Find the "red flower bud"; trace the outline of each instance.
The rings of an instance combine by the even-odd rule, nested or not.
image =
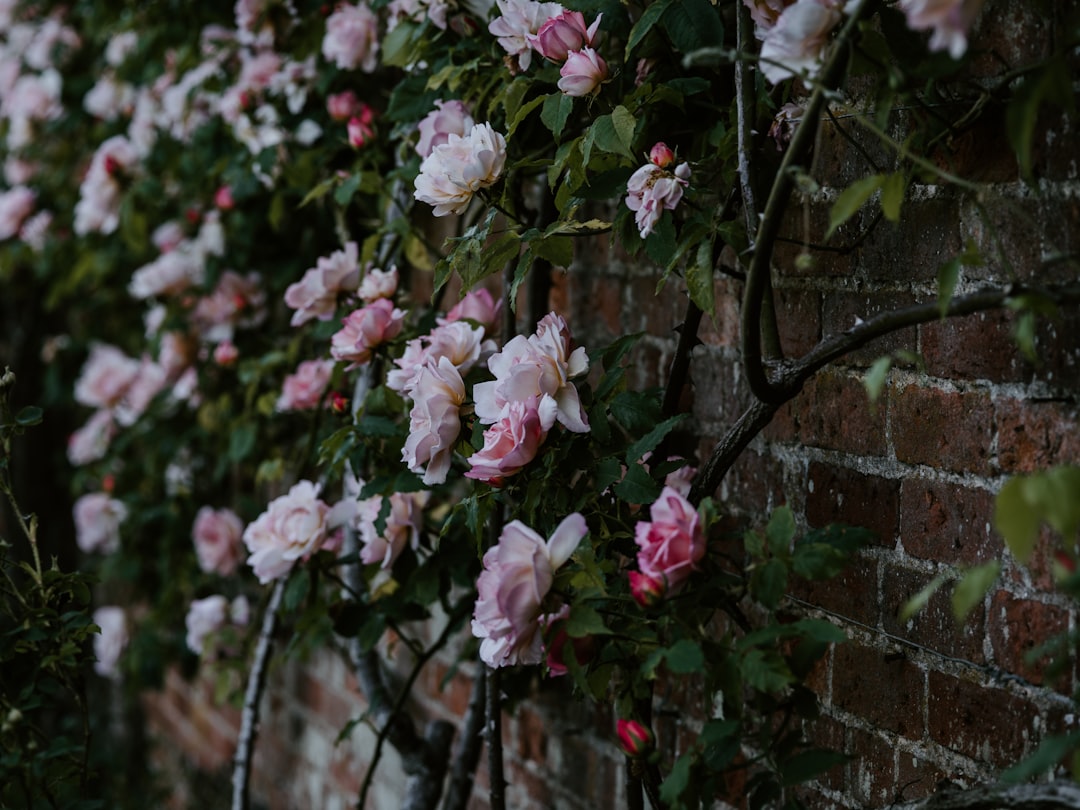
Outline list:
[[[104,167],[107,174],[111,177],[115,177],[121,169],[121,164],[116,158],[111,155],[106,155],[104,159]]]
[[[644,756],[650,752],[655,744],[655,738],[650,728],[635,720],[627,720],[619,719],[617,723],[617,732],[622,750],[629,756],[636,758]]]
[[[114,491],[115,485],[115,478],[113,474],[109,473],[103,476],[101,486],[103,491],[110,494]]]
[[[348,412],[349,404],[349,399],[339,392],[333,392],[330,397],[330,408],[336,413],[343,414]]]
[[[657,142],[650,151],[649,156],[649,160],[655,165],[661,168],[665,168],[671,164],[675,158],[674,152],[663,142]]]
[[[219,209],[227,211],[232,210],[235,206],[235,202],[230,187],[226,185],[220,187],[215,194],[214,200],[215,204]]]
[[[657,604],[665,597],[667,589],[665,583],[650,576],[631,570],[628,574],[630,582],[631,594],[635,601],[643,608],[647,609]]]

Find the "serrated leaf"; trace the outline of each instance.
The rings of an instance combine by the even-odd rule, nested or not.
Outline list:
[[[647,434],[628,447],[625,458],[627,464],[631,465],[656,448],[667,434],[676,426],[686,418],[686,414],[680,414],[663,421]]]
[[[902,172],[896,172],[887,176],[881,186],[881,194],[880,203],[885,217],[892,222],[899,222],[900,213],[906,190],[906,178]]]
[[[357,172],[346,179],[334,192],[334,199],[340,206],[346,206],[351,200],[360,186],[363,177],[362,173]]]
[[[541,120],[548,129],[552,132],[556,139],[560,139],[573,106],[573,97],[561,93],[551,94],[544,98],[541,114]]]
[[[659,496],[661,489],[659,485],[640,464],[633,464],[628,469],[622,480],[614,486],[614,492],[619,498],[628,503],[646,505],[653,503]]]
[[[796,528],[793,514],[790,506],[784,505],[774,509],[766,528],[766,535],[772,554],[783,555],[790,551],[791,541],[794,537]]]
[[[694,261],[689,264],[686,270],[685,279],[690,297],[696,306],[711,317],[715,317],[715,291],[713,265],[713,246],[711,240],[707,240],[700,243],[696,252]]]
[[[987,592],[997,579],[1000,572],[1001,564],[999,560],[993,560],[968,570],[956,585],[952,595],[952,605],[955,618],[959,621],[963,621],[967,616],[983,599]]]
[[[689,788],[691,779],[691,770],[694,759],[694,751],[682,755],[677,759],[660,787],[660,797],[666,803],[673,806],[679,804],[681,795]]]
[[[871,403],[877,403],[880,398],[893,362],[891,356],[884,356],[876,359],[863,377],[862,381]]]
[[[995,529],[1003,538],[1010,551],[1019,562],[1026,564],[1033,551],[1041,520],[1026,498],[1024,478],[1016,477],[1006,482],[996,497],[993,521]]]
[[[945,582],[947,578],[943,575],[939,575],[903,604],[898,614],[897,619],[901,624],[905,624],[919,612],[925,608],[929,601]]]
[[[750,585],[751,594],[765,607],[770,610],[776,609],[787,588],[788,572],[787,568],[781,560],[771,559],[755,568],[751,576]]]
[[[667,9],[661,19],[661,23],[678,52],[689,53],[705,47],[713,47],[724,42],[724,28],[716,7],[707,0],[679,0]]]
[[[883,175],[877,174],[855,181],[838,196],[831,209],[829,227],[826,235],[826,239],[830,238],[839,227],[856,213],[862,206],[881,186],[884,179]]]
[[[681,639],[665,651],[666,666],[674,674],[690,674],[704,671],[705,665],[705,657],[700,645],[688,639]]]
[[[750,686],[764,692],[774,693],[782,690],[795,680],[783,658],[773,650],[763,650],[754,648],[747,651],[740,662],[740,670],[746,683]]]
[[[569,636],[575,638],[580,638],[593,635],[610,635],[611,631],[606,626],[600,614],[593,608],[586,604],[578,603],[571,606],[570,613],[566,623],[566,631]]]
[[[527,117],[531,112],[545,102],[549,96],[540,96],[531,100],[518,108],[508,126],[507,137],[511,137],[519,126]]]
[[[1051,469],[1037,476],[1032,476],[1028,483],[1028,500],[1036,503],[1041,510],[1045,520],[1066,540],[1075,536],[1080,525],[1080,468],[1064,466]]]
[[[670,212],[664,211],[653,230],[645,240],[644,244],[646,253],[651,260],[662,266],[666,266],[671,255],[676,249],[676,236],[674,222]]]
[[[574,255],[574,244],[571,237],[556,234],[547,236],[529,243],[529,247],[536,256],[545,260],[555,267],[567,268],[571,265]]]
[[[384,64],[399,67],[405,67],[411,60],[412,49],[411,40],[416,26],[409,22],[401,22],[391,31],[382,38],[380,60]]]
[[[618,142],[621,148],[620,152],[628,157],[632,157],[631,151],[636,125],[636,120],[630,111],[625,106],[617,105],[611,114],[611,119]]]

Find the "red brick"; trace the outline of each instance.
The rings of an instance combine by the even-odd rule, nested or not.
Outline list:
[[[998,463],[1004,473],[1030,473],[1056,464],[1080,463],[1080,415],[1075,407],[1061,402],[1048,401],[1018,400],[1010,398],[995,402],[998,427]]]
[[[517,753],[522,759],[531,761],[541,766],[547,762],[547,749],[548,743],[545,720],[538,714],[527,706],[522,705],[518,710],[516,719],[517,733]]]
[[[986,380],[993,382],[1020,382],[1032,378],[1032,368],[1022,357],[1010,335],[1016,319],[1010,312],[990,311],[924,324],[920,328],[920,346],[928,373],[933,376],[957,379]]]
[[[850,643],[837,646],[834,655],[832,701],[834,705],[863,719],[876,727],[891,731],[913,740],[922,739],[924,732],[923,710],[925,699],[925,673],[900,654],[888,655]]]
[[[852,261],[850,251],[839,252],[816,249],[825,244],[824,236],[828,228],[830,206],[826,203],[816,204],[801,199],[800,195],[794,194],[784,215],[774,252],[772,265],[779,269],[781,277],[845,277],[851,273]],[[840,227],[827,245],[833,248],[852,245],[860,234],[858,219],[854,218]],[[805,254],[811,261],[805,267],[800,257]]]
[[[811,527],[822,527],[830,523],[843,523],[868,529],[876,535],[875,545],[890,548],[894,546],[899,520],[899,500],[900,482],[875,476],[868,476],[849,469],[831,466],[818,462],[811,462],[808,473],[808,486],[806,498],[806,518]]]
[[[900,749],[898,753],[897,800],[906,802],[919,800],[938,792],[939,784],[949,776],[930,760]]]
[[[705,425],[716,425],[718,430],[725,430],[735,422],[748,404],[748,397],[744,387],[739,384],[740,377],[733,365],[733,359],[725,350],[708,347],[701,347],[693,353],[690,369],[690,378],[693,386],[694,400],[694,415]]]
[[[918,385],[896,385],[890,393],[890,431],[897,459],[904,462],[927,465],[951,471],[987,474],[991,473],[991,448],[994,429],[994,410],[988,394],[979,391],[957,392]]]
[[[902,625],[897,617],[905,604],[933,580],[933,576],[888,564],[883,579],[883,627],[887,632],[950,656],[980,663],[984,662],[983,641],[985,629],[985,610],[981,603],[961,622],[956,621],[952,608],[951,597],[954,583],[948,582],[936,591],[925,607]]]
[[[949,563],[969,565],[986,561],[999,555],[1002,548],[1001,542],[990,530],[994,501],[993,496],[987,491],[947,483],[909,478],[903,481],[900,490],[900,533],[903,549],[915,557]]]
[[[988,194],[983,196],[981,208],[977,209],[973,207],[964,211],[963,226],[985,260],[983,265],[964,268],[964,279],[969,280],[983,280],[998,284],[1002,278],[1041,282],[1039,271],[1041,260],[1040,240],[1032,237],[1039,232],[1040,201],[1036,199],[1021,199]]]
[[[886,450],[885,435],[885,408],[872,409],[866,392],[859,378],[837,371],[823,371],[810,380],[794,402],[793,418],[799,439],[806,445],[864,455],[884,455]]]
[[[842,333],[861,321],[865,321],[883,313],[899,310],[911,306],[916,302],[907,294],[864,292],[856,293],[843,291],[827,295],[823,307],[823,329],[826,334]],[[914,352],[918,345],[916,327],[910,327],[886,334],[863,347],[849,353],[836,362],[843,365],[869,367],[878,357],[903,351]],[[897,365],[905,365],[898,360]]]
[[[882,219],[870,233],[855,255],[859,269],[868,279],[889,283],[932,282],[936,279],[938,268],[960,252],[963,246],[956,195],[940,192],[929,197],[924,189],[909,189],[904,203],[900,222],[894,223]]]
[[[1047,660],[1044,656],[1029,664],[1026,655],[1052,638],[1061,636],[1068,631],[1069,621],[1068,612],[1058,607],[1033,600],[1019,599],[1006,591],[1000,590],[993,595],[990,609],[989,632],[995,661],[1004,671],[1018,674],[1035,684],[1044,684]],[[1060,679],[1057,684],[1068,694],[1071,690],[1071,666],[1066,669],[1067,677]]]
[[[1037,738],[1036,729],[1038,713],[1032,704],[1006,691],[935,672],[929,672],[928,712],[930,737],[936,742],[950,749],[997,768],[1013,764],[1033,749],[1032,742]]]
[[[740,324],[740,315],[742,284],[729,277],[719,277],[714,285],[715,305],[715,317],[703,316],[697,336],[706,345],[731,348],[739,346]]]
[[[820,717],[812,723],[808,731],[814,746],[833,751],[851,754],[852,750],[846,739],[846,727],[834,719],[826,717]],[[847,764],[839,764],[821,774],[815,781],[824,786],[833,790],[842,790],[845,785]]]
[[[878,564],[875,560],[864,557],[857,557],[840,574],[830,580],[811,582],[795,578],[788,585],[792,595],[813,605],[863,623],[877,626],[879,614],[878,575]]]
[[[819,341],[822,335],[821,314],[821,294],[813,290],[791,289],[778,288],[775,293],[778,327],[784,356],[793,359],[801,357],[811,350]]]
[[[851,753],[855,756],[849,765],[850,781],[848,786],[857,801],[868,807],[884,807],[895,800],[896,778],[895,749],[880,737],[858,729],[852,729]]]

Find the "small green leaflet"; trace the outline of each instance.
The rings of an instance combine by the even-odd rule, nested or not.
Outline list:
[[[825,239],[829,239],[840,226],[854,215],[871,196],[880,188],[885,179],[885,175],[876,174],[854,182],[838,196],[830,212],[830,223]]]
[[[955,618],[959,621],[963,621],[967,616],[982,600],[987,592],[997,579],[1000,572],[1001,564],[999,560],[993,560],[968,570],[957,584],[952,594],[952,605]]]

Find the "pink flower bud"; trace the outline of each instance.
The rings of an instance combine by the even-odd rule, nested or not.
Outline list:
[[[532,47],[549,60],[561,62],[567,59],[570,52],[578,51],[587,46],[592,46],[602,15],[598,15],[592,25],[586,28],[582,13],[577,11],[565,11],[548,19],[539,29],[536,34],[527,38]]]
[[[632,598],[643,608],[648,609],[660,602],[666,595],[667,588],[663,581],[632,570],[628,575],[630,582]]]
[[[625,720],[619,719],[617,723],[617,732],[622,750],[629,756],[635,758],[642,757],[651,751],[655,743],[655,738],[650,728],[635,720]]]
[[[230,187],[226,185],[220,187],[216,192],[214,198],[215,206],[221,210],[232,210],[235,206],[235,202]]]
[[[341,122],[346,121],[352,117],[358,115],[362,110],[362,104],[353,91],[349,90],[343,92],[330,95],[327,100],[327,111],[333,120]]]
[[[340,393],[335,391],[330,396],[330,406],[333,412],[340,414],[344,414],[348,412],[349,404],[349,398]]]
[[[231,341],[225,340],[218,344],[215,348],[213,354],[214,362],[223,367],[228,367],[234,364],[238,358],[239,354],[238,349]]]
[[[650,151],[649,156],[650,162],[661,168],[666,168],[674,161],[675,157],[674,153],[664,142],[657,142]]]
[[[347,130],[348,140],[351,146],[355,148],[362,148],[374,135],[374,131],[370,125],[370,123],[373,118],[370,107],[363,105],[363,109],[360,114],[352,117],[347,124]]]
[[[608,71],[606,63],[591,47],[586,47],[581,50],[569,53],[560,71],[561,78],[558,83],[559,89],[567,95],[577,97],[591,95],[597,92],[601,84],[608,77]]]

